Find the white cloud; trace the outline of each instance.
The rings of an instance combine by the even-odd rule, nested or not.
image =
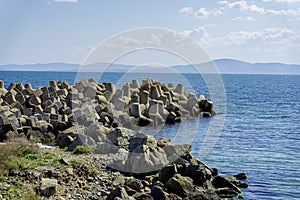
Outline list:
[[[255,19],[254,18],[250,16],[246,17],[239,17],[241,16],[234,18],[230,21],[255,21]]]
[[[276,15],[295,16],[300,16],[300,9],[294,10],[288,9],[290,10],[278,10],[268,9],[261,7],[258,6],[254,4],[248,5],[246,1],[244,0],[239,0],[241,1],[237,1],[229,3],[228,1],[222,1],[221,4],[225,6],[223,7],[228,9],[237,8],[241,10],[242,11],[248,11],[257,13],[263,15],[269,14],[272,15]],[[279,1],[285,1],[283,0],[276,0]],[[267,1],[272,1],[270,0],[264,0]],[[284,0],[287,2],[288,2],[288,0]],[[292,2],[292,0],[289,1]],[[295,3],[296,0],[294,0]]]
[[[274,27],[272,28],[267,28],[255,31],[238,31],[230,32],[222,36],[216,36],[209,33],[205,27],[199,27],[192,30],[184,31],[184,34],[188,35],[194,39],[199,42],[199,44],[204,46],[207,48],[218,48],[230,46],[234,45],[235,46],[247,46],[245,47],[254,46],[259,46],[264,45],[267,49],[267,47],[271,49],[276,47],[277,48],[293,46],[300,47],[300,30],[285,28]]]
[[[299,3],[300,1],[300,0],[263,0],[263,2],[270,2],[285,3],[291,4],[294,3]]]
[[[76,3],[79,1],[77,0],[55,0],[52,2],[61,3]]]
[[[215,9],[213,10],[208,10],[205,8],[199,8],[198,11],[196,11],[191,7],[186,7],[181,9],[180,8],[179,13],[182,13],[186,15],[184,16],[190,16],[202,19],[206,18],[210,16],[217,16],[222,14],[224,13],[220,10]]]

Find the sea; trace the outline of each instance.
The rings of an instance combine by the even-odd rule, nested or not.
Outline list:
[[[219,76],[224,90],[219,92],[227,99],[220,101],[213,99],[214,107],[218,114],[210,119],[205,118],[188,120],[178,124],[161,127],[156,129],[142,130],[157,137],[168,137],[174,142],[192,144],[192,154],[211,167],[218,168],[220,175],[231,175],[243,172],[247,174],[249,187],[243,190],[243,196],[247,199],[293,200],[300,199],[300,75],[253,75],[231,74],[223,74]],[[179,79],[172,74],[138,74],[125,76],[121,73],[98,73],[94,74],[87,74],[86,77],[93,76],[99,82],[114,82],[118,87],[134,78],[140,81],[145,77],[149,77],[161,82],[174,84],[183,83],[187,92],[193,92],[198,96],[202,94],[209,98],[212,89],[202,77],[196,74],[181,74]],[[31,83],[34,88],[49,85],[49,80],[66,81],[72,84],[78,80],[78,73],[72,72],[20,72],[0,71],[0,79],[5,80],[5,87],[14,82]],[[210,84],[217,80],[212,74]],[[218,131],[214,131],[215,125],[219,127]]]

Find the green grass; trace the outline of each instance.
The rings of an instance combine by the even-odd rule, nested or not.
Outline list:
[[[77,146],[76,146],[73,151],[74,154],[90,154],[91,153],[89,149],[88,148],[88,147],[81,145]]]
[[[73,165],[82,165],[83,163],[83,161],[79,159],[73,158],[68,161]]]

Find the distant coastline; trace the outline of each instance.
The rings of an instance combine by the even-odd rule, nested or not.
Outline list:
[[[250,63],[238,60],[232,59],[217,59],[212,61],[216,65],[218,69],[221,74],[261,74],[296,75],[300,75],[300,65],[294,64],[272,63]],[[81,66],[77,64],[62,63],[57,62],[44,64],[39,63],[35,64],[26,64],[22,65],[18,64],[12,64],[0,65],[0,71],[40,71],[63,72],[77,72]],[[139,66],[120,64],[111,64],[109,68],[106,72],[119,72],[124,73],[129,71]],[[180,73],[198,73],[192,65],[175,65],[169,67]],[[98,71],[99,68],[102,69],[109,64],[105,63],[98,63],[94,64],[85,66],[87,71],[91,72]],[[153,72],[154,67],[150,66],[142,69],[144,73],[148,73]],[[211,62],[207,63],[197,64],[195,66],[203,67],[207,67],[211,66]]]

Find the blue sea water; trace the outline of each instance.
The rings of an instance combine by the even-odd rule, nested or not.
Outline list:
[[[191,142],[193,147],[192,153],[208,165],[219,169],[219,173],[229,175],[241,172],[245,172],[248,176],[249,188],[243,190],[243,195],[248,199],[300,199],[300,84],[300,76],[286,75],[221,75],[225,88],[227,109],[225,113],[221,113],[214,118],[225,118],[225,126],[219,135],[212,137],[214,146],[208,154],[201,155],[201,149],[205,146],[204,141],[208,129],[213,119],[190,120],[183,123],[164,127],[158,131],[152,130],[156,137],[166,136],[172,139],[180,137],[180,143]],[[16,82],[31,83],[35,88],[49,84],[49,80],[62,80],[73,84],[76,78],[76,73],[50,72],[0,72],[0,79],[4,80],[7,88],[9,83]],[[187,81],[187,90],[194,91],[197,95],[202,94],[209,96],[209,91],[203,80],[194,74],[185,74],[182,79]],[[125,83],[127,78],[118,73],[105,73],[98,82],[111,81],[118,85],[123,76]],[[173,78],[172,74],[155,74],[154,79],[167,83],[171,82],[175,84],[182,80]],[[149,74],[139,74],[138,79],[149,76]],[[219,105],[217,100],[213,99],[216,107],[225,105]],[[179,129],[181,130],[180,135],[175,136]],[[189,134],[195,131],[197,134]]]

